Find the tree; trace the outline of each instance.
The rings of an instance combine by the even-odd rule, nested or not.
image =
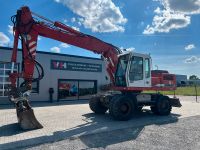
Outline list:
[[[198,80],[199,79],[196,75],[192,75],[188,78],[191,80]]]

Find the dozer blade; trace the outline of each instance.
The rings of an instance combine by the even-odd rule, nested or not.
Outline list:
[[[17,109],[18,124],[19,123],[21,128],[24,130],[38,129],[43,128],[43,127],[36,118],[34,114],[33,108],[32,110],[30,107],[30,109],[23,111],[19,112]]]

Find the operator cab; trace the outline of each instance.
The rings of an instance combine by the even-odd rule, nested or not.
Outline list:
[[[150,55],[145,54],[141,54],[130,51],[128,52],[127,52],[118,56],[119,58],[119,59],[115,76],[115,86],[126,87],[151,87],[151,59]]]

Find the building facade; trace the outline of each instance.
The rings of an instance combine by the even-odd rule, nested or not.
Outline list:
[[[70,55],[38,51],[37,52],[36,60],[43,66],[44,72],[44,78],[38,82],[33,83],[32,93],[30,97],[30,101],[50,101],[50,96],[49,91],[53,91],[53,95],[52,97],[53,101],[70,100],[76,100],[87,99],[93,94],[97,93],[100,87],[101,86],[109,83],[110,81],[107,74],[105,66],[105,62],[102,59]],[[4,103],[8,103],[7,93],[6,90],[10,83],[8,75],[11,69],[10,59],[12,54],[12,49],[5,47],[0,47],[0,104]],[[21,71],[21,51],[19,49],[18,62],[15,66],[15,71]],[[19,85],[23,82],[20,79],[17,84]],[[37,77],[37,74],[33,75]]]
[[[187,82],[187,75],[184,75],[176,74],[176,80],[177,86],[186,86]]]

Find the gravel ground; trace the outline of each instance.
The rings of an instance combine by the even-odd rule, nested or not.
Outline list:
[[[114,131],[100,133],[94,134],[84,135],[77,138],[69,138],[69,139],[54,143],[41,145],[36,147],[28,148],[28,150],[47,150],[51,149],[55,150],[62,149],[70,149],[72,150],[83,149],[137,149],[141,150],[142,149],[147,150],[145,149],[158,150],[170,150],[174,149],[185,150],[200,150],[200,116],[195,116],[181,119],[177,122],[172,122],[174,123],[156,125],[140,126],[123,129],[119,129]]]

